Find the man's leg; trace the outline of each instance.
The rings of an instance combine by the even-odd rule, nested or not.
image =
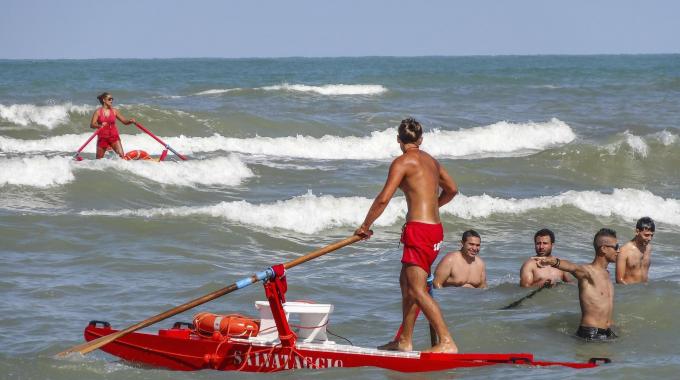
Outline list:
[[[412,339],[415,322],[417,315],[417,306],[414,299],[410,296],[408,280],[406,274],[406,267],[410,264],[402,264],[402,269],[400,275],[400,285],[402,297],[402,323],[399,334],[394,341],[378,347],[378,349],[389,350],[408,351],[412,351]]]
[[[420,267],[414,265],[404,266],[409,295],[422,311],[439,336],[439,343],[426,351],[433,352],[445,352],[456,353],[458,350],[452,338],[444,320],[438,305],[427,291],[427,273]],[[407,326],[405,324],[404,332]],[[411,334],[413,329],[411,325]]]

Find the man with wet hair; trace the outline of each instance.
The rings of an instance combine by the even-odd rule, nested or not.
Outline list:
[[[620,284],[632,284],[644,282],[648,282],[648,277],[651,260],[652,246],[651,242],[655,232],[655,223],[650,217],[642,217],[637,221],[634,237],[622,246],[616,262],[616,282]]]
[[[551,286],[560,282],[570,282],[570,277],[568,273],[552,267],[539,267],[533,258],[529,258],[523,264],[520,270],[520,287],[536,287]],[[552,255],[552,251],[555,241],[555,234],[549,229],[545,228],[536,232],[534,236],[534,245],[536,257],[548,257]]]
[[[418,308],[422,310],[439,337],[439,342],[428,351],[454,353],[458,350],[445,323],[439,306],[427,292],[427,278],[431,272],[431,266],[437,256],[443,240],[443,231],[439,214],[439,208],[452,200],[458,191],[456,183],[442,166],[431,155],[419,149],[422,142],[422,127],[415,119],[409,118],[402,121],[398,129],[397,141],[403,154],[395,159],[390,166],[385,185],[374,201],[367,214],[364,221],[354,233],[367,240],[372,234],[370,228],[373,223],[384,211],[397,189],[401,189],[405,196],[408,208],[405,225],[402,232],[401,242],[404,244],[400,277],[400,284],[402,296],[403,330],[396,340],[379,347],[386,350],[412,351],[413,332]]]
[[[602,228],[595,235],[593,241],[595,252],[595,257],[591,264],[579,265],[553,256],[533,258],[540,267],[553,267],[572,274],[577,280],[578,284],[580,305],[582,314],[579,328],[575,334],[587,341],[600,341],[612,339],[617,337],[611,329],[614,297],[614,288],[607,268],[609,264],[615,262],[619,251],[619,246],[615,231],[607,228]]]
[[[451,252],[444,256],[437,266],[433,283],[434,288],[439,288],[452,286],[456,287],[477,288],[486,288],[487,286],[485,263],[478,255],[481,247],[481,238],[478,232],[474,230],[468,230],[463,233],[461,241],[461,247],[459,251]]]

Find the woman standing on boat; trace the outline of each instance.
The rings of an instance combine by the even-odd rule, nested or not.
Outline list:
[[[137,121],[134,118],[130,119],[126,119],[112,106],[114,98],[107,92],[103,92],[97,98],[102,106],[95,111],[92,117],[90,127],[93,129],[98,129],[98,135],[96,156],[97,160],[103,157],[107,149],[113,149],[119,157],[124,158],[124,152],[122,147],[118,130],[116,126],[116,119],[120,120],[123,124],[128,125]]]

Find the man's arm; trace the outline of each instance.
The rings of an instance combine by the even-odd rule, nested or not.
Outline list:
[[[371,236],[370,228],[373,223],[382,213],[384,211],[405,175],[405,169],[403,164],[397,159],[391,164],[385,185],[372,204],[361,226],[355,231],[355,235],[359,235],[366,239]]]
[[[439,263],[436,268],[434,276],[433,285],[434,288],[442,288],[450,275],[451,271],[451,256],[447,254]]]
[[[627,284],[624,279],[626,271],[627,265],[627,258],[628,256],[626,251],[622,249],[622,252],[619,252],[616,261],[615,279],[617,284]]]
[[[486,268],[484,263],[482,263],[482,271],[481,276],[482,276],[480,288],[484,289],[488,288],[486,272]]]
[[[533,272],[532,268],[534,261],[532,260],[526,260],[523,264],[520,270],[520,287],[531,287],[534,281],[533,276]]]
[[[591,281],[590,273],[586,269],[584,266],[575,264],[565,260],[552,256],[548,257],[538,257],[534,259],[539,267],[551,266],[566,272],[570,273],[579,280],[583,279]]]
[[[438,206],[441,207],[446,204],[450,202],[456,195],[458,191],[457,185],[453,179],[448,173],[444,167],[440,164],[438,165],[439,171],[439,186],[443,189],[438,198]]]

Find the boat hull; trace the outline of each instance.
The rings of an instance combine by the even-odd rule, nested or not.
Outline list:
[[[517,364],[539,366],[552,366],[556,365],[574,368],[594,368],[602,361],[594,358],[587,362],[557,362],[535,361],[531,353],[492,354],[484,353],[457,354],[383,351],[346,345],[330,344],[299,343],[292,347],[283,346],[280,342],[258,342],[256,338],[245,339],[231,338],[207,338],[199,336],[188,330],[180,327],[166,330],[160,330],[158,335],[145,333],[132,333],[118,339],[102,347],[103,351],[131,362],[157,367],[186,371],[209,369],[231,371],[262,372],[275,372],[285,370],[303,369],[346,368],[367,366],[378,367],[401,372],[419,372],[448,370],[463,367],[476,367],[500,364]],[[101,327],[92,322],[84,331],[85,340],[90,341],[117,332],[107,324]]]

